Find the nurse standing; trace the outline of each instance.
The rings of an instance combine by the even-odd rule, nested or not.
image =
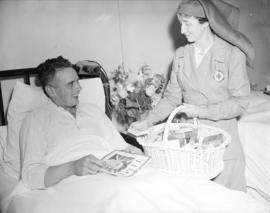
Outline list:
[[[214,181],[232,189],[246,191],[245,170],[245,161],[242,148],[240,142],[237,127],[237,119],[245,110],[248,104],[248,97],[250,93],[250,86],[246,70],[246,63],[251,66],[254,55],[253,47],[249,40],[242,34],[234,29],[237,23],[232,17],[234,11],[238,12],[233,6],[218,0],[183,0],[180,4],[177,11],[177,16],[181,26],[181,33],[184,34],[188,42],[186,46],[177,49],[174,56],[171,76],[163,98],[156,107],[156,108],[149,113],[145,120],[136,122],[131,125],[131,128],[138,130],[143,130],[166,118],[176,107],[182,104],[182,112],[186,113],[189,118],[198,117],[202,123],[218,127],[227,131],[232,137],[232,141],[226,150],[224,157],[224,168],[221,174],[214,179]]]

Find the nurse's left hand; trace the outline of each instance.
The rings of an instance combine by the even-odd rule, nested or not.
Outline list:
[[[139,154],[139,155],[143,154],[142,150],[141,150],[138,148],[134,146],[130,145],[129,145],[123,150],[132,154]]]
[[[184,103],[181,108],[181,112],[185,112],[186,113],[188,117],[194,118],[195,117],[202,118],[206,117],[207,111],[207,109],[203,107],[195,105],[189,104]]]

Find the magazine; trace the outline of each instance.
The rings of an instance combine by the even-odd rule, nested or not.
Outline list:
[[[106,166],[103,167],[101,171],[112,175],[120,176],[124,176],[128,177],[133,175],[138,171],[150,161],[150,157],[144,155],[134,154],[123,151],[118,150],[114,150],[103,158],[102,160],[106,161]]]

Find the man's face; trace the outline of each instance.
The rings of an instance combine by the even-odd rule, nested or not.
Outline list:
[[[178,20],[180,21],[181,27],[181,33],[187,38],[188,42],[195,42],[199,40],[204,34],[207,24],[207,23],[200,24],[199,21],[199,20],[192,16],[189,17],[185,16],[178,15]]]
[[[67,108],[74,107],[79,103],[79,99],[78,98],[81,88],[80,83],[79,85],[79,80],[78,76],[76,72],[73,68],[64,68],[62,69],[57,71],[53,80],[51,83],[53,92],[51,96],[52,99],[55,104],[64,108]]]

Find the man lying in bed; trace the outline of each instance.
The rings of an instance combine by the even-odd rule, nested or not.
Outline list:
[[[78,98],[81,88],[78,76],[71,63],[66,59],[60,56],[58,58],[48,59],[37,67],[38,72],[37,81],[49,99],[48,103],[32,112],[24,121],[21,128],[20,135],[21,167],[21,178],[26,186],[33,189],[38,189],[51,186],[72,175],[83,175],[96,174],[101,169],[105,162],[98,158],[115,149],[126,149],[132,152],[140,152],[137,148],[128,146],[116,130],[111,122],[103,112],[93,105],[79,103]],[[65,150],[69,149],[73,146],[71,156],[67,153],[60,157],[61,150]],[[93,150],[101,155],[97,156],[90,154]]]

